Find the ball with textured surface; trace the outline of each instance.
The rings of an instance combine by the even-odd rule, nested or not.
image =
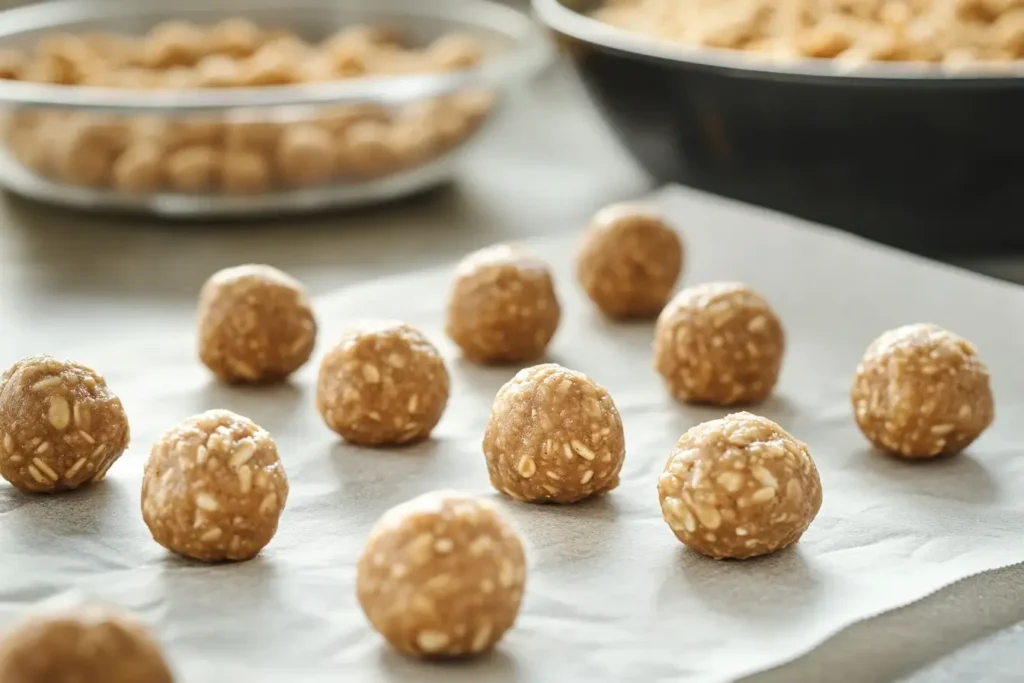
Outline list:
[[[321,364],[317,389],[317,408],[328,426],[349,442],[369,445],[409,443],[427,438],[440,419],[447,404],[449,392],[449,374],[436,348],[415,328],[397,321],[363,321],[346,330],[336,346],[324,358]]]
[[[393,647],[406,654],[428,657],[457,657],[478,654],[493,648],[515,621],[522,599],[526,574],[524,547],[518,533],[490,503],[470,495],[442,490],[420,496],[387,511],[375,525],[357,565],[357,598],[369,621]]]
[[[901,327],[883,334],[870,345],[857,369],[851,392],[851,399],[857,424],[871,443],[880,449],[906,458],[927,458],[960,452],[973,442],[994,421],[994,403],[988,371],[970,342],[951,332],[931,324],[916,324]]]
[[[578,280],[590,299],[607,315],[618,318],[647,318],[657,316],[671,296],[683,266],[683,244],[675,230],[656,211],[641,205],[618,204],[604,208],[595,215],[582,237],[576,263]]]
[[[785,336],[780,321],[762,296],[747,286],[739,283],[718,282],[687,288],[673,298],[659,316],[655,330],[654,363],[670,391],[677,399],[688,402],[727,405],[753,403],[763,400],[772,392],[781,369],[785,346]]]
[[[315,344],[317,326],[305,288],[297,280],[277,269],[264,265],[245,265],[220,270],[205,283],[200,293],[198,319],[198,339],[200,360],[221,380],[233,383],[255,383],[280,381],[306,363],[311,355]]]
[[[796,543],[816,516],[822,503],[822,490],[818,471],[806,446],[769,419],[745,413],[737,413],[690,428],[679,440],[658,481],[658,492],[664,518],[679,540],[692,549],[717,559],[728,558],[742,559],[771,553]]]
[[[543,355],[559,324],[560,308],[549,269],[540,259],[525,249],[509,245],[497,245],[482,249],[465,257],[457,267],[447,309],[447,334],[460,348],[467,358],[482,363],[505,363],[532,360]]]
[[[145,467],[142,488],[142,511],[144,521],[157,542],[173,552],[203,561],[246,560],[256,556],[273,538],[288,497],[289,484],[275,444],[270,434],[246,418],[225,410],[212,410],[185,420],[167,433],[154,445]]]
[[[490,479],[494,488],[517,500],[536,502],[572,503],[617,487],[625,454],[624,433],[620,416],[608,392],[584,374],[553,364],[545,364],[522,370],[499,390],[495,398],[483,443]]]
[[[0,474],[18,489],[33,492],[59,492],[102,480],[109,469],[127,448],[131,431],[120,399],[111,392],[103,377],[84,365],[47,356],[34,356],[17,361],[0,379]]]
[[[0,681],[15,683],[172,683],[174,678],[158,644],[145,626],[132,617],[117,610],[99,605],[86,605],[31,617],[12,628],[0,641]]]

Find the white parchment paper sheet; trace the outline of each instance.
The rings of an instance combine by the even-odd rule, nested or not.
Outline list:
[[[555,269],[565,314],[549,358],[590,374],[610,390],[626,423],[627,458],[619,490],[575,507],[531,506],[500,500],[527,538],[530,566],[526,596],[518,624],[494,655],[462,665],[420,664],[391,653],[366,623],[354,599],[354,561],[373,522],[387,507],[434,488],[460,488],[492,497],[479,444],[494,392],[517,368],[483,369],[464,363],[442,335],[448,269],[364,285],[317,301],[321,331],[317,360],[346,323],[358,317],[397,317],[419,326],[443,349],[452,374],[452,399],[434,440],[394,451],[356,448],[342,444],[323,426],[312,405],[316,361],[283,387],[244,390],[216,385],[195,359],[191,330],[139,332],[119,341],[115,320],[108,341],[68,339],[61,349],[37,349],[75,357],[98,368],[123,399],[133,425],[133,444],[102,486],[58,497],[32,497],[0,485],[0,617],[6,623],[35,606],[103,598],[136,610],[155,626],[185,683],[366,681],[663,681],[728,679],[797,657],[849,624],[914,601],[957,579],[1024,559],[1024,459],[1019,457],[1024,371],[1018,352],[1024,326],[1024,293],[1014,287],[892,252],[828,230],[725,203],[695,205],[686,193],[665,191],[657,199],[683,230],[688,249],[685,282],[742,279],[764,292],[784,321],[788,335],[787,360],[776,396],[757,409],[809,444],[824,481],[824,508],[798,547],[765,559],[740,563],[709,561],[682,548],[661,519],[654,485],[673,444],[685,429],[725,411],[677,405],[664,392],[650,362],[651,325],[604,322],[580,297],[572,275],[573,242],[560,238],[533,244]],[[240,565],[208,566],[177,559],[151,541],[139,513],[139,481],[149,445],[180,418],[218,406],[250,416],[276,435],[293,489],[278,536],[258,559]],[[966,455],[938,462],[908,465],[873,453],[854,426],[848,401],[851,374],[868,342],[885,329],[916,321],[937,322],[974,340],[993,373],[998,421]],[[0,343],[5,365],[24,339]]]

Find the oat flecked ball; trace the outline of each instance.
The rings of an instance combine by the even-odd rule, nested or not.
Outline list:
[[[560,318],[560,306],[554,290],[553,282],[548,266],[527,250],[509,245],[496,245],[479,250],[465,257],[457,267],[447,309],[447,334],[461,349],[467,358],[482,363],[503,363],[533,360],[543,355],[557,328]]]
[[[206,282],[200,294],[198,319],[199,354],[203,363],[221,380],[233,383],[258,383],[282,380],[307,362],[314,348],[317,326],[305,288],[300,282],[285,273],[266,265],[243,265],[219,271]]]
[[[654,364],[674,397],[685,402],[727,405],[755,403],[764,399],[772,392],[781,369],[785,345],[784,331],[779,320],[763,297],[744,284],[721,282],[687,288],[673,298],[659,316],[655,331]]]
[[[167,549],[185,556],[204,561],[245,560],[256,556],[274,537],[289,491],[288,481],[274,441],[269,433],[246,418],[225,410],[212,410],[185,420],[167,433],[154,445],[145,467],[142,489],[142,510],[144,520],[155,540]]]
[[[577,276],[586,293],[602,312],[613,318],[647,318],[657,316],[671,296],[683,265],[683,245],[675,230],[660,216],[649,208],[637,205],[620,204],[607,207],[598,212],[583,235],[581,247],[577,256]]]
[[[46,356],[34,356],[17,361],[0,379],[0,474],[15,487],[24,491],[52,493],[76,488],[103,479],[108,470],[127,448],[130,436],[129,424],[121,402],[98,373],[83,365]]]
[[[925,458],[958,453],[971,444],[994,421],[994,406],[988,371],[970,342],[951,332],[931,324],[914,324],[886,332],[871,344],[856,371],[851,396],[856,420],[863,433],[876,448],[907,458]]]
[[[413,656],[448,658],[479,654],[494,647],[516,620],[525,584],[526,564],[522,541],[516,530],[487,502],[463,493],[439,491],[419,496],[386,512],[374,527],[357,565],[357,598],[372,625],[395,649]]]
[[[494,488],[517,500],[532,502],[572,503],[617,488],[625,454],[624,433],[619,413],[607,391],[584,374],[553,364],[544,364],[522,370],[499,390],[494,401],[483,444],[490,480]]]
[[[817,515],[822,502],[822,491],[818,472],[807,447],[770,420],[747,413],[737,413],[692,427],[679,439],[659,479],[658,492],[664,518],[680,541],[694,550],[717,559],[729,558],[742,559],[771,553],[796,543]]]
[[[317,408],[328,426],[351,443],[368,445],[405,444],[427,438],[442,416],[449,396],[449,374],[437,350],[420,331],[400,321],[362,321],[345,331],[337,345],[326,355],[321,364],[317,390]]]
[[[145,626],[120,610],[98,605],[86,605],[31,617],[17,625],[0,640],[0,681],[7,683],[172,683],[174,678],[158,644]]]

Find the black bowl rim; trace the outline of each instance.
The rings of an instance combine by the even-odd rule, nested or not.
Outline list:
[[[904,62],[875,62],[853,65],[832,59],[806,58],[783,61],[772,61],[743,51],[720,48],[695,47],[670,41],[653,39],[622,30],[568,8],[559,0],[532,0],[533,10],[542,22],[556,32],[596,46],[661,62],[673,63],[752,78],[811,81],[823,85],[968,86],[1019,86],[1024,84],[1024,60],[1002,65],[999,72],[979,70],[953,72],[939,65]]]

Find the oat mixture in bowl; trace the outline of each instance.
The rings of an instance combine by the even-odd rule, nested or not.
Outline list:
[[[782,60],[796,57],[839,58],[855,63],[868,61],[939,62],[952,67],[1010,62],[1024,58],[1024,7],[1012,0],[610,0],[593,12],[594,17],[615,27],[658,39],[699,46],[743,50]]]
[[[7,11],[0,22],[0,147],[0,184],[35,198],[76,206],[139,209],[170,215],[201,215],[303,210],[392,199],[451,179],[459,154],[499,112],[507,87],[532,75],[550,56],[544,38],[524,14],[486,0],[450,0],[425,6],[408,0],[366,3],[301,0],[285,8],[269,0],[186,0],[172,6],[128,5],[112,0],[74,0]]]

